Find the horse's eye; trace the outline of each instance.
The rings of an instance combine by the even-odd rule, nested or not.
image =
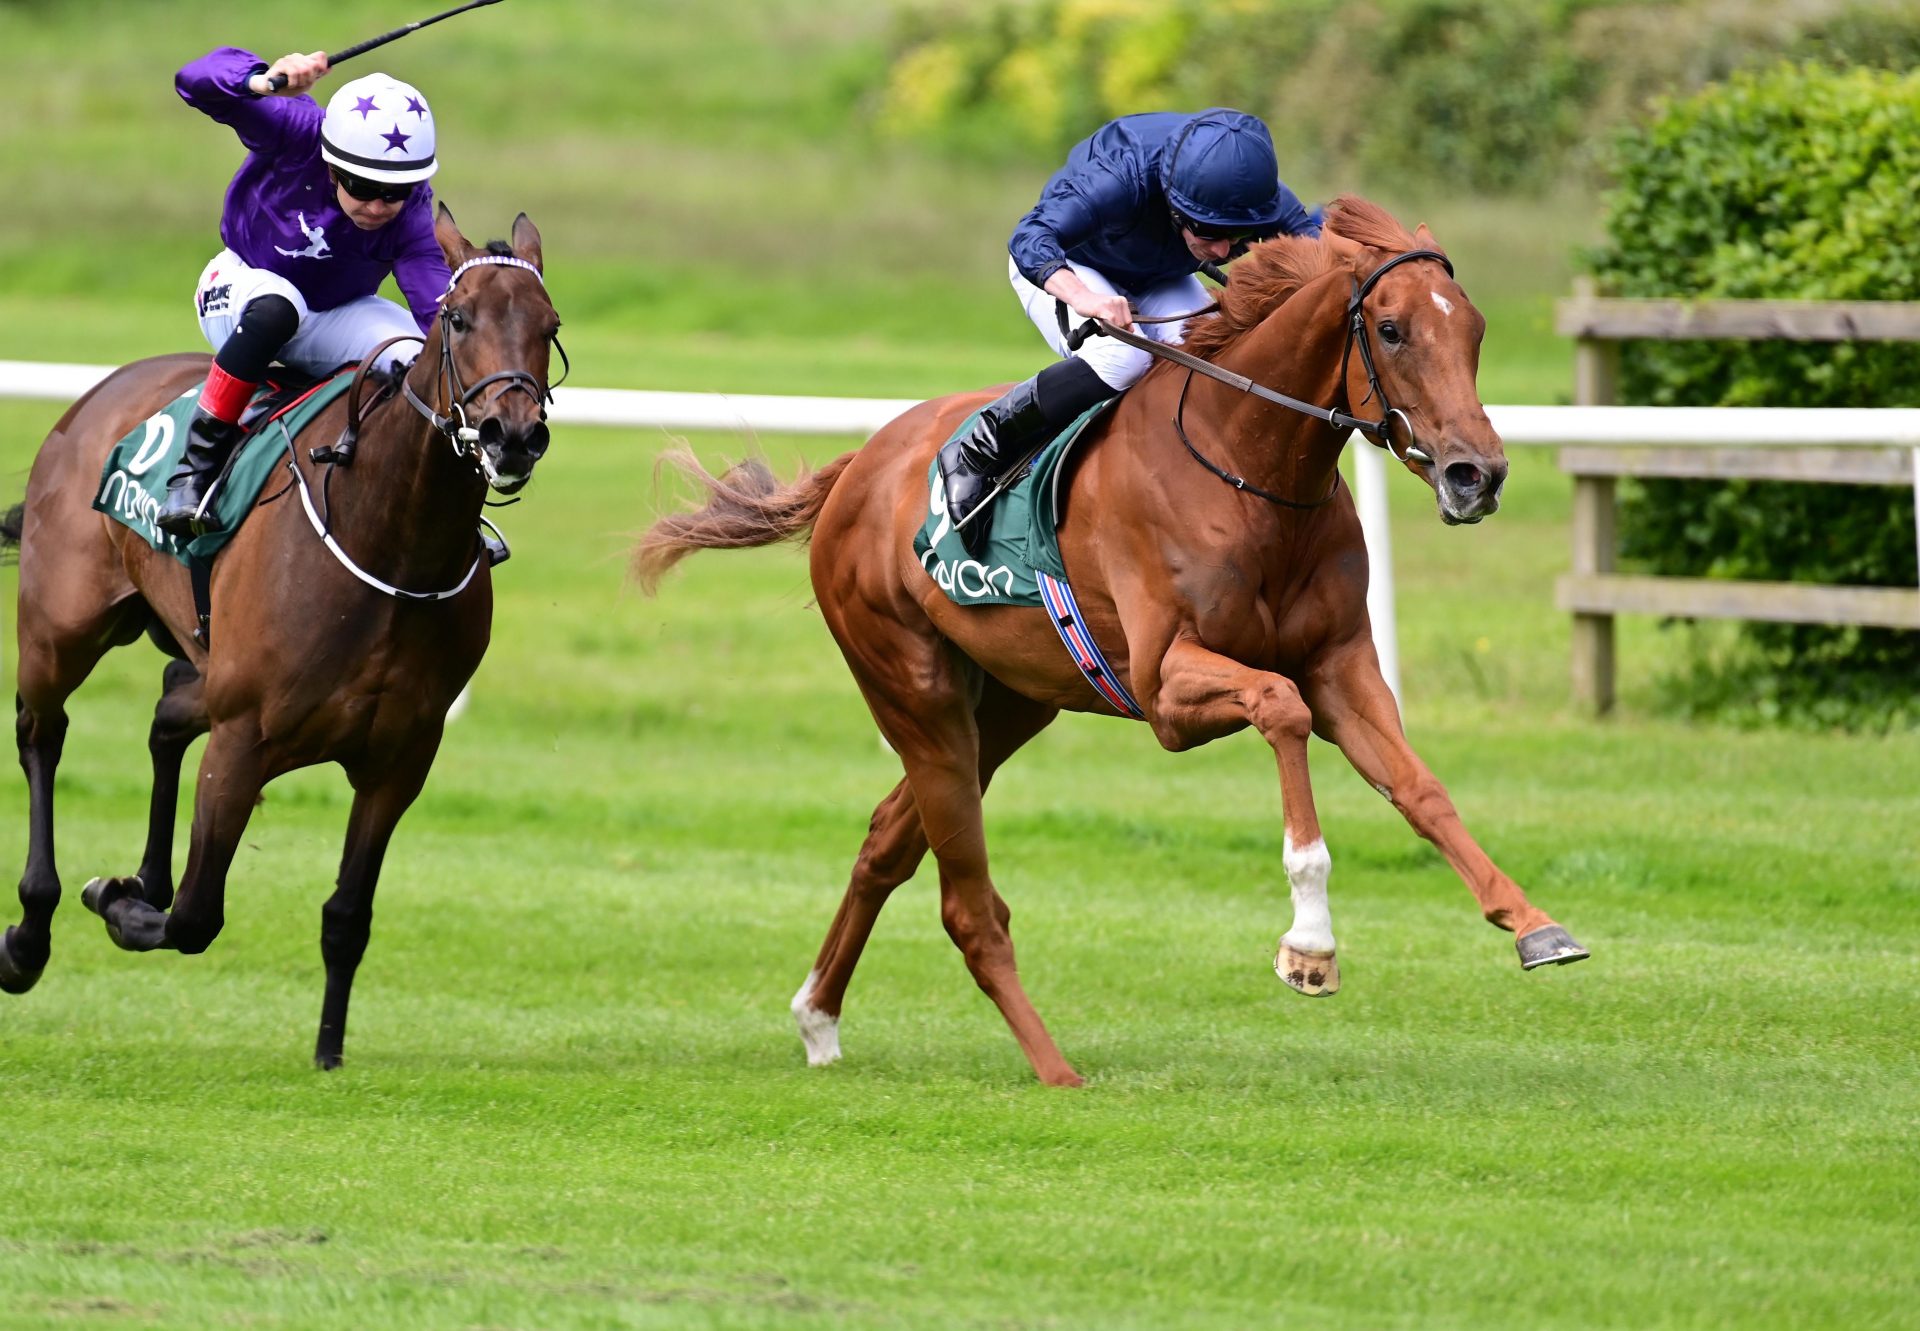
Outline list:
[[[1389,320],[1380,323],[1378,330],[1382,340],[1387,344],[1398,345],[1402,340],[1401,333],[1396,323]]]
[[[449,309],[447,318],[450,328],[455,332],[465,332],[469,324],[462,312],[456,309]]]

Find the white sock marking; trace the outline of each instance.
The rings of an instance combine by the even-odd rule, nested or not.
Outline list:
[[[811,1004],[811,995],[818,978],[818,971],[811,971],[789,1006],[806,1049],[809,1066],[826,1066],[841,1058],[838,1034],[838,1018],[822,1012]]]
[[[1325,954],[1336,951],[1331,923],[1327,888],[1331,867],[1331,856],[1323,840],[1319,839],[1296,849],[1289,834],[1284,841],[1283,862],[1290,886],[1295,915],[1293,925],[1282,938],[1284,943],[1300,951]]]

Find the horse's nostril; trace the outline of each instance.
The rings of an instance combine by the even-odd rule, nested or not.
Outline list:
[[[1486,473],[1477,465],[1469,462],[1456,462],[1446,466],[1445,475],[1449,485],[1457,494],[1468,495],[1478,493],[1485,485],[1487,481]]]

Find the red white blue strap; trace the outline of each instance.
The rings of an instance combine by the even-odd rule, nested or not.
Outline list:
[[[1144,719],[1144,713],[1120,679],[1116,676],[1085,625],[1068,584],[1040,570],[1034,570],[1045,609],[1077,667],[1096,691],[1119,713],[1137,719]]]

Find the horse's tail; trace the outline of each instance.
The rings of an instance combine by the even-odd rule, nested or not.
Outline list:
[[[0,516],[0,562],[8,562],[17,558],[22,538],[25,502],[15,505]]]
[[[688,450],[674,450],[662,455],[659,463],[695,480],[707,493],[707,503],[696,511],[663,516],[644,531],[632,555],[632,571],[643,592],[651,596],[666,573],[685,556],[701,549],[758,547],[809,534],[834,486],[856,454],[846,453],[817,471],[803,470],[793,483],[782,487],[764,461],[755,458],[736,464],[719,477],[709,474]]]

